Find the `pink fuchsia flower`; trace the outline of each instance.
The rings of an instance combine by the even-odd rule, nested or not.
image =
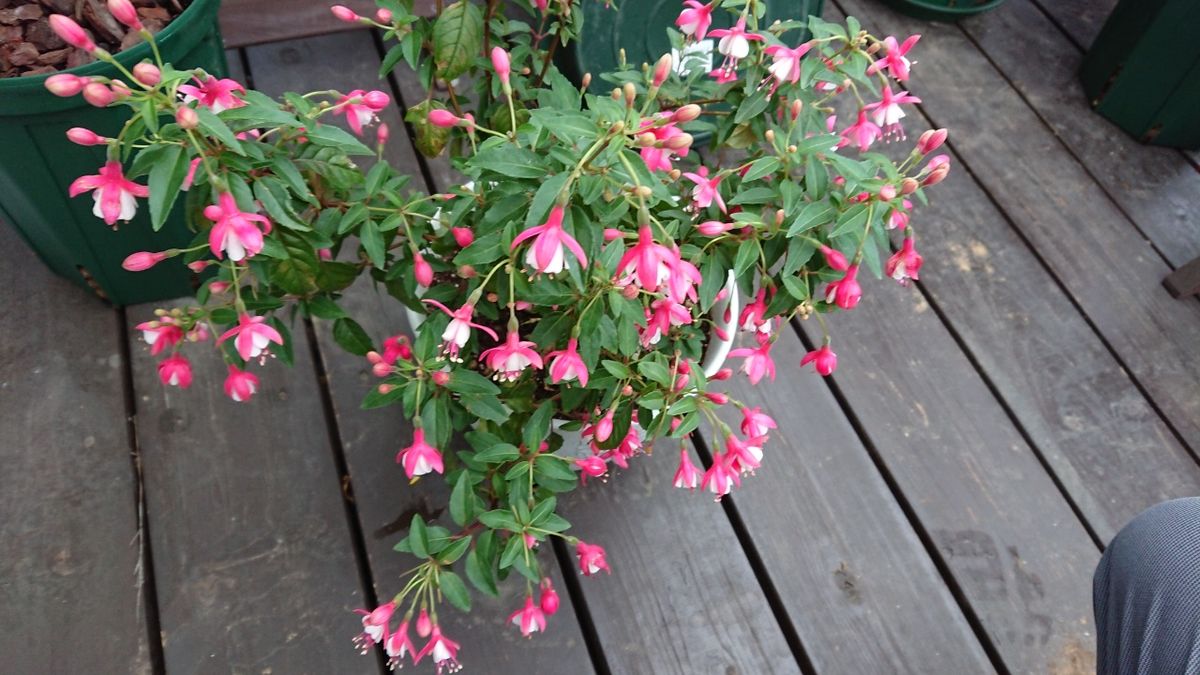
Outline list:
[[[481,361],[494,371],[493,377],[500,381],[514,381],[521,376],[522,371],[531,366],[536,369],[541,369],[543,365],[542,357],[535,351],[536,344],[529,341],[521,341],[518,332],[511,329],[507,334],[505,342],[500,345],[484,351],[480,356]]]
[[[535,632],[544,632],[546,628],[545,614],[541,607],[535,604],[532,595],[526,597],[524,606],[508,616],[508,621],[519,628],[523,636],[528,637]]]
[[[383,360],[390,364],[394,364],[398,359],[411,360],[413,355],[407,336],[403,335],[398,335],[384,339],[384,347]]]
[[[608,471],[606,460],[596,455],[574,460],[575,466],[579,468],[582,474],[589,477],[603,479]]]
[[[910,215],[909,211],[913,206],[912,202],[905,198],[902,202],[903,208],[893,208],[887,218],[887,229],[907,228],[910,221]]]
[[[227,396],[236,402],[243,402],[249,400],[257,391],[259,384],[259,380],[254,374],[242,370],[233,365],[229,365],[227,377],[224,383],[224,390]]]
[[[831,375],[835,371],[837,364],[837,355],[831,349],[827,343],[818,349],[808,352],[801,360],[801,367],[813,362],[817,372],[823,376]]]
[[[736,71],[732,70],[726,70],[723,68],[719,68],[710,72],[709,76],[715,79],[718,84],[725,84],[731,82],[737,81],[738,77]]]
[[[409,637],[408,630],[408,622],[404,620],[395,631],[390,633],[384,641],[384,648],[388,658],[387,664],[390,670],[394,670],[402,666],[402,662],[405,657],[412,655],[416,651]]]
[[[950,168],[950,157],[945,154],[941,154],[932,158],[922,170],[921,173],[924,177],[921,181],[921,185],[930,186],[939,183],[948,175]]]
[[[683,4],[687,7],[677,17],[675,24],[686,39],[703,40],[707,34],[712,22],[712,13],[718,3],[714,2],[707,4],[702,3],[697,0],[685,0]]]
[[[846,128],[842,133],[842,138],[837,147],[852,145],[858,148],[860,152],[866,152],[875,141],[880,139],[883,134],[881,129],[878,125],[867,119],[867,111],[865,108],[859,111],[856,123]]]
[[[703,278],[698,268],[690,262],[682,259],[682,252],[677,246],[672,249],[673,256],[668,263],[669,274],[666,280],[668,292],[668,297],[678,303],[682,303],[688,300],[696,302],[698,298],[695,288],[702,283]]]
[[[221,335],[217,341],[218,345],[231,337],[235,337],[235,347],[240,357],[245,361],[249,361],[263,355],[268,352],[270,342],[283,345],[283,338],[277,330],[265,322],[267,318],[260,316],[253,316],[244,313],[239,316],[238,324]]]
[[[811,42],[806,42],[794,48],[789,48],[783,45],[772,45],[765,48],[765,53],[773,58],[773,63],[767,69],[775,81],[771,88],[772,94],[781,84],[798,82],[800,77],[800,60],[812,47]]]
[[[740,476],[739,472],[731,468],[728,455],[718,452],[713,455],[713,463],[704,474],[701,481],[701,488],[709,491],[715,495],[715,500],[720,501],[721,497],[730,493],[734,486],[740,486]]]
[[[397,455],[396,461],[403,465],[406,475],[410,479],[427,474],[431,472],[444,473],[443,457],[440,451],[434,447],[426,443],[423,429],[419,427],[414,430],[414,439],[412,445],[402,449]]]
[[[858,265],[851,265],[846,271],[845,276],[841,279],[827,284],[825,294],[825,302],[835,305],[844,310],[851,310],[861,301],[862,292],[861,287],[856,278],[859,269]]]
[[[219,79],[210,75],[205,75],[203,79],[195,77],[196,85],[186,84],[178,86],[178,91],[183,94],[183,101],[188,102],[196,102],[215,113],[245,105],[241,98],[234,96],[234,92],[240,92],[245,93],[245,88],[235,80],[227,78]]]
[[[426,638],[430,636],[433,628],[433,625],[428,612],[423,606],[418,615],[415,628],[418,636],[422,638]]]
[[[418,284],[427,288],[432,285],[434,273],[431,265],[418,250],[413,252],[414,258],[414,277]]]
[[[82,95],[86,102],[95,107],[105,108],[112,103],[116,98],[115,91],[103,83],[93,81],[86,84],[83,88]]]
[[[726,439],[728,467],[736,472],[753,474],[754,469],[761,467],[762,451],[762,445],[765,439],[759,438],[751,438],[744,441],[731,434]]]
[[[457,126],[464,120],[448,110],[442,109],[432,109],[428,115],[428,121],[433,125],[442,128],[449,128]]]
[[[739,325],[742,330],[770,333],[770,325],[765,316],[767,306],[766,289],[760,287],[754,300],[743,308],[739,318]]]
[[[350,92],[336,101],[333,110],[334,115],[345,115],[352,131],[357,135],[361,136],[363,132],[363,127],[368,125],[377,120],[377,113],[388,105],[390,98],[382,92],[373,91],[369,93],[359,89]]]
[[[156,355],[180,342],[184,336],[182,329],[173,323],[165,321],[151,321],[138,324],[135,329],[142,331],[143,339],[151,348],[151,355]]]
[[[689,490],[693,490],[700,485],[702,475],[700,471],[692,461],[686,448],[681,448],[679,465],[674,475],[673,484],[675,488],[684,488]]]
[[[595,442],[600,443],[606,442],[611,436],[614,425],[615,408],[610,408],[602,417],[593,424],[587,426],[581,432],[582,435],[592,435]]]
[[[218,204],[207,206],[204,210],[204,216],[215,223],[209,233],[209,246],[213,254],[220,260],[227,253],[230,260],[236,262],[254,256],[262,250],[264,234],[271,231],[270,221],[264,216],[253,213],[241,212],[232,193],[225,192],[219,195]]]
[[[894,36],[888,36],[883,40],[885,55],[870,65],[867,70],[867,74],[874,74],[886,69],[898,81],[908,80],[910,68],[913,63],[905,56],[915,45],[921,37],[920,35],[911,35],[902,44],[898,44]]]
[[[656,125],[654,120],[644,120],[642,126],[642,132],[653,134],[656,143],[641,147],[640,154],[649,171],[660,171],[669,172],[674,168],[672,162],[674,157],[686,157],[690,151],[690,146],[683,137],[686,133],[676,127],[674,122]],[[672,140],[679,137],[680,141]]]
[[[578,242],[564,230],[562,223],[565,211],[562,205],[555,205],[551,210],[545,223],[527,229],[514,238],[509,250],[514,250],[527,239],[535,238],[526,255],[526,264],[534,268],[539,273],[556,274],[566,268],[564,247],[569,250],[579,263],[581,268],[586,268],[587,262],[584,252]]]
[[[708,178],[708,168],[701,166],[696,173],[689,172],[682,174],[696,185],[692,192],[693,202],[697,209],[705,209],[715,202],[723,213],[728,211],[719,191],[719,185],[725,174],[719,174],[712,178]]]
[[[578,351],[576,338],[570,337],[566,349],[554,351],[546,356],[550,360],[549,371],[552,383],[558,383],[575,380],[582,386],[587,387],[589,375],[586,365]]]
[[[884,86],[880,101],[871,103],[864,106],[863,110],[872,110],[872,118],[875,124],[881,127],[885,139],[899,136],[902,140],[905,136],[899,120],[906,116],[900,105],[920,103],[921,99],[904,91],[894,94],[889,86]]]
[[[541,595],[539,603],[542,610],[547,616],[553,615],[558,611],[560,602],[559,597],[552,585],[551,579],[547,577],[543,579],[540,585],[541,589]]]
[[[178,386],[182,388],[187,388],[191,385],[193,377],[190,363],[187,358],[179,354],[175,354],[161,361],[157,367],[159,378],[163,385],[170,386]]]
[[[379,606],[370,612],[364,609],[355,609],[355,613],[362,615],[363,632],[354,638],[354,642],[362,654],[366,654],[373,645],[383,642],[388,635],[388,626],[396,606],[393,601]]]
[[[167,252],[150,252],[142,251],[133,253],[126,257],[122,263],[122,268],[128,271],[133,272],[143,271],[151,268],[166,258]]]
[[[737,68],[739,61],[749,55],[749,41],[762,41],[763,37],[759,34],[746,32],[745,16],[739,18],[734,27],[730,29],[718,29],[710,31],[711,36],[719,38],[718,51],[726,57],[719,70],[732,74]]]
[[[762,411],[760,407],[746,407],[742,409],[743,417],[741,424],[741,430],[743,434],[749,437],[765,437],[771,429],[776,429],[777,425],[774,419]]]
[[[611,574],[611,570],[606,560],[605,551],[602,546],[589,544],[578,540],[576,553],[578,558],[582,574],[585,576],[591,576],[602,570]]]
[[[633,277],[641,288],[653,292],[670,274],[669,262],[673,257],[673,251],[665,246],[655,243],[650,225],[640,225],[638,233],[638,242],[625,253],[618,263],[618,275],[627,274]]]
[[[909,279],[919,280],[919,270],[923,262],[923,258],[915,249],[915,243],[912,237],[907,237],[903,240],[902,249],[890,257],[885,266],[886,273],[902,285],[907,285]]]
[[[686,306],[668,297],[655,299],[648,310],[646,310],[647,324],[641,331],[641,344],[647,348],[655,344],[675,326],[690,325],[693,320],[690,310]]]
[[[110,160],[100,169],[98,174],[81,176],[73,181],[69,187],[69,196],[74,197],[88,191],[92,191],[94,201],[93,214],[110,226],[115,224],[118,220],[127,221],[133,218],[136,213],[137,206],[136,197],[149,197],[149,189],[145,186],[139,185],[125,178],[119,162]]]
[[[72,19],[65,15],[57,14],[52,14],[49,18],[50,27],[63,41],[76,48],[89,52],[95,51],[97,47],[84,29]]]
[[[849,267],[849,262],[844,254],[839,251],[828,246],[822,245],[820,250],[824,257],[826,264],[832,269],[839,271],[846,271]]]
[[[437,300],[429,299],[421,300],[436,307],[449,316],[451,320],[442,333],[443,347],[442,351],[451,361],[462,362],[459,352],[469,339],[471,334],[471,328],[477,328],[485,332],[494,340],[499,341],[498,335],[490,328],[472,321],[475,306],[469,302],[453,311]]]
[[[430,640],[422,650],[416,655],[414,663],[419,663],[423,657],[429,654],[436,667],[436,671],[438,675],[445,673],[454,673],[461,670],[462,666],[457,659],[457,655],[460,645],[446,637],[442,633],[439,625],[433,625]]]
[[[769,352],[772,346],[770,339],[763,339],[763,334],[760,333],[759,344],[758,348],[739,348],[731,351],[728,356],[732,358],[746,358],[740,370],[746,373],[751,383],[755,385],[766,375],[773,381],[775,377],[775,364]]]

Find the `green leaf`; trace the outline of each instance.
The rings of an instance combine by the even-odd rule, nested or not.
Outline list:
[[[545,221],[550,210],[566,182],[569,174],[565,172],[561,172],[553,176],[545,179],[539,187],[534,197],[524,222],[524,228],[527,229]]]
[[[368,173],[365,180],[364,188],[368,197],[374,195],[389,175],[390,171],[390,166],[384,161],[380,161],[373,166]]]
[[[869,207],[864,204],[858,204],[846,210],[838,217],[837,225],[829,235],[831,239],[848,234],[852,234],[861,239],[861,234],[864,230],[866,225],[869,212]]]
[[[523,537],[518,534],[513,534],[509,538],[504,550],[500,558],[499,567],[505,569],[512,566],[514,561],[523,555],[524,551],[524,544]]]
[[[739,106],[734,120],[736,124],[741,124],[763,113],[766,109],[770,100],[768,93],[764,90],[759,90],[753,95]]]
[[[633,374],[626,364],[616,361],[606,359],[601,361],[602,367],[615,377],[623,379],[631,378]]]
[[[309,141],[316,145],[335,148],[350,155],[374,155],[373,151],[348,132],[335,126],[324,124],[306,130],[305,134]]]
[[[531,512],[530,519],[530,525],[537,526],[556,510],[557,503],[557,499],[552,496],[538,503]]]
[[[739,278],[757,262],[759,258],[759,245],[757,240],[752,240],[739,246],[734,265],[734,273],[735,277]]]
[[[495,396],[483,395],[463,395],[460,399],[469,412],[481,418],[500,423],[506,422],[511,413],[505,408]]]
[[[469,594],[464,583],[458,575],[449,570],[442,569],[438,571],[438,580],[439,588],[443,595],[452,605],[465,612],[470,611],[471,603]]]
[[[361,227],[359,231],[360,242],[370,261],[376,268],[383,269],[385,265],[385,244],[378,226],[373,220],[367,220]]]
[[[536,451],[549,432],[555,407],[553,401],[545,401],[530,417],[526,423],[523,432],[525,447],[531,451]]]
[[[450,80],[467,71],[480,51],[484,27],[482,13],[476,5],[466,0],[459,0],[445,7],[432,28],[433,53],[439,76],[443,79]]]
[[[793,237],[815,227],[829,222],[835,214],[835,209],[827,203],[822,201],[808,204],[802,209],[788,230],[787,236]]]
[[[495,395],[500,393],[500,388],[487,378],[472,370],[460,368],[450,371],[450,377],[446,385],[450,391],[461,394],[482,394]]]
[[[777,195],[777,189],[766,187],[754,187],[749,189],[741,191],[732,198],[728,203],[729,205],[750,204],[760,204],[768,202],[774,199]]]
[[[157,231],[161,228],[169,214],[178,196],[189,166],[189,159],[182,146],[173,145],[165,147],[157,161],[150,168],[148,183],[149,191],[149,208],[153,230]]]
[[[330,298],[323,296],[315,296],[307,301],[308,310],[311,315],[321,319],[331,320],[335,320],[346,316],[345,311]]]
[[[752,163],[742,178],[743,184],[773,173],[779,169],[782,164],[780,159],[774,156],[761,158]]]
[[[505,143],[483,149],[468,161],[471,166],[497,173],[507,178],[543,178],[549,172],[539,155],[529,150]]]
[[[420,515],[414,515],[411,522],[408,538],[410,548],[415,556],[421,558],[425,558],[429,556],[428,549],[429,545],[426,524]]]
[[[455,562],[459,559],[469,550],[472,538],[468,535],[454,540],[438,553],[437,559],[443,564],[451,564]]]
[[[646,360],[639,362],[637,368],[639,373],[643,376],[666,387],[671,385],[670,376],[670,372],[667,367],[654,361]]]
[[[516,460],[521,456],[518,448],[508,443],[498,443],[492,447],[479,451],[474,457],[478,461],[490,464],[501,463]]]
[[[313,199],[310,190],[302,175],[292,161],[291,161],[281,154],[275,157],[272,162],[272,168],[276,176],[282,179],[290,187],[292,191],[302,199],[308,200]]]
[[[490,529],[501,529],[511,531],[519,531],[521,526],[510,511],[502,509],[495,509],[479,515],[478,520]]]
[[[351,318],[344,317],[336,320],[333,329],[333,336],[335,340],[343,349],[357,355],[364,356],[374,348],[369,336],[363,328]]]
[[[473,518],[473,509],[474,495],[472,490],[469,472],[464,470],[460,475],[452,491],[449,506],[451,516],[455,523],[464,528]]]
[[[494,597],[498,597],[498,590],[490,561],[485,563],[477,550],[472,550],[467,558],[466,567],[466,573],[468,578],[476,588],[485,593]]]
[[[196,110],[198,117],[200,130],[207,134],[216,138],[229,149],[237,154],[245,156],[245,151],[233,133],[226,124],[207,108],[199,106]]]

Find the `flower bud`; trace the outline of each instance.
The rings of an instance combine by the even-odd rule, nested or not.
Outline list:
[[[463,120],[448,110],[440,109],[434,109],[429,112],[428,117],[429,122],[435,126],[445,128],[455,127]]]
[[[631,284],[622,288],[621,294],[625,298],[630,300],[634,299],[638,296],[639,290],[637,286]]]
[[[948,174],[950,168],[948,164],[939,166],[935,169],[922,181],[922,185],[927,186],[935,185],[943,181]]]
[[[214,261],[206,260],[200,260],[187,263],[188,269],[197,274],[203,272],[206,268],[212,264],[215,264]]]
[[[636,195],[642,198],[649,198],[653,193],[652,189],[648,186],[644,185],[638,185],[634,191]]]
[[[156,86],[161,80],[161,73],[158,67],[153,64],[147,62],[143,62],[134,66],[132,73],[137,81],[149,87]]]
[[[878,195],[880,200],[889,201],[896,197],[897,192],[894,186],[889,184],[886,184],[881,187]]]
[[[384,395],[388,394],[396,388],[393,384],[382,383],[377,386],[377,390],[380,394]]]
[[[434,384],[438,386],[445,387],[448,383],[450,379],[450,373],[443,371],[437,371],[432,374],[431,378]]]
[[[831,268],[838,271],[846,271],[850,265],[845,255],[839,251],[828,246],[822,245],[820,250],[824,257],[826,264]]]
[[[386,144],[389,138],[390,130],[386,123],[380,123],[377,128],[376,132],[378,145],[382,146]]]
[[[914,193],[919,186],[919,183],[915,178],[907,177],[902,181],[900,193],[903,195],[908,195]]]
[[[582,83],[582,89],[586,90],[589,87],[592,80],[592,76],[590,72],[583,74],[581,85]]]
[[[389,24],[392,22],[393,16],[392,12],[384,8],[381,8],[377,10],[375,17],[377,22],[383,24]]]
[[[539,605],[542,611],[547,615],[553,615],[558,611],[560,603],[558,595],[555,590],[551,587],[549,579],[543,580],[543,587]]]
[[[459,247],[465,248],[471,245],[474,240],[474,235],[472,230],[467,227],[455,227],[451,229],[451,231],[454,238]]]
[[[679,123],[685,123],[694,120],[699,117],[701,110],[700,106],[696,104],[687,104],[675,110],[672,116],[672,121]]]
[[[360,21],[362,17],[361,17],[348,7],[341,5],[333,5],[330,9],[334,16],[340,20],[349,23],[356,23]]]
[[[721,368],[712,376],[708,379],[715,381],[722,381],[730,379],[733,373],[732,369],[728,368]]]
[[[948,131],[944,128],[933,130],[928,130],[921,134],[917,143],[917,149],[919,153],[923,155],[928,154],[941,146],[946,140],[948,136]]]
[[[49,22],[52,29],[63,41],[74,47],[90,52],[96,50],[96,45],[83,28],[72,19],[67,16],[59,14],[52,14],[49,18]]]
[[[198,113],[193,108],[186,106],[181,106],[176,110],[175,119],[180,128],[187,130],[196,129],[199,123]]]
[[[672,181],[678,181],[682,174],[681,170],[677,168],[673,168],[668,174],[668,178]]]
[[[670,54],[664,54],[655,65],[653,73],[653,86],[656,88],[661,87],[668,77],[671,69],[672,59]]]
[[[215,280],[209,283],[210,292],[216,294],[221,294],[228,290],[231,286],[230,282]]]
[[[492,49],[490,54],[493,67],[497,75],[500,79],[506,90],[510,87],[511,64],[509,55],[502,47],[497,46]]]
[[[83,89],[83,97],[89,104],[98,107],[106,107],[112,103],[115,99],[114,93],[107,85],[97,82],[89,82]]]
[[[803,102],[799,98],[792,101],[790,108],[790,117],[793,122],[797,120],[802,110],[803,106]]]
[[[616,101],[621,99],[622,95],[620,88],[614,88],[611,93],[612,100]]]
[[[132,94],[132,93],[128,86],[123,81],[116,79],[110,81],[109,85],[116,100],[124,99]]]
[[[649,147],[654,146],[657,140],[653,133],[647,132],[637,135],[637,142],[640,147]]]
[[[603,232],[603,237],[605,242],[610,242],[623,238],[623,233],[621,230],[614,228],[605,228]]]
[[[458,267],[457,273],[460,278],[469,279],[476,277],[477,273],[476,269],[471,265],[464,264]]]
[[[143,271],[149,269],[166,258],[167,256],[165,252],[152,252],[140,251],[127,256],[122,263],[122,267],[126,270],[132,272]]]
[[[143,26],[132,3],[128,0],[108,0],[107,5],[109,11],[119,22],[134,30],[143,30]]]
[[[67,138],[74,143],[83,146],[93,146],[106,144],[110,140],[88,129],[81,127],[73,127],[66,132]]]
[[[676,151],[685,149],[691,146],[694,139],[689,133],[682,133],[671,137],[664,143],[666,147]]]
[[[67,97],[79,94],[90,80],[72,74],[64,73],[49,76],[45,82],[45,86],[52,94],[62,97]]]
[[[769,129],[764,133],[764,137],[767,142],[773,144],[775,141],[775,133],[773,129]]]
[[[726,394],[719,392],[708,392],[704,394],[708,400],[717,405],[726,405],[730,400]]]
[[[697,224],[697,229],[702,235],[711,237],[718,236],[728,231],[731,227],[730,225],[719,221],[711,220]]]
[[[430,265],[419,252],[415,253],[414,266],[415,277],[419,285],[426,287],[430,287],[433,282],[433,269]]]
[[[632,82],[626,82],[623,86],[623,94],[627,108],[632,108],[636,97],[636,89]]]
[[[879,52],[882,47],[882,43],[877,42],[873,42],[866,50],[867,55],[873,55]]]
[[[387,107],[391,100],[389,95],[384,92],[377,90],[373,90],[366,93],[363,97],[364,104],[373,111],[377,112]]]

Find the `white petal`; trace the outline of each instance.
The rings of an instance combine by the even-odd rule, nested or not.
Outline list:
[[[120,200],[120,210],[119,219],[123,221],[128,221],[132,219],[136,213],[137,205],[136,198],[131,192],[125,191],[121,191]]]
[[[93,191],[92,195],[94,200],[94,204],[92,212],[97,218],[104,218],[101,205],[102,188]]]

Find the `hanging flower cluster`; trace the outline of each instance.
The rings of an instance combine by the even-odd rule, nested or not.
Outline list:
[[[132,273],[178,257],[203,279],[195,304],[165,311],[139,325],[164,385],[188,388],[194,378],[185,352],[210,339],[226,363],[225,393],[236,403],[251,400],[261,388],[257,371],[274,358],[290,364],[293,346],[287,315],[330,321],[334,338],[377,378],[363,406],[398,405],[414,431],[395,443],[397,469],[414,482],[436,474],[450,486],[449,521],[429,524],[417,515],[397,549],[418,559],[393,598],[361,613],[360,649],[382,648],[393,667],[428,659],[440,673],[459,670],[459,644],[443,633],[437,617],[444,602],[467,611],[472,603],[465,581],[488,595],[514,570],[527,591],[508,619],[525,637],[546,630],[560,603],[538,552],[551,537],[573,546],[583,576],[611,572],[603,547],[577,538],[557,511],[558,496],[628,466],[664,437],[682,442],[673,486],[724,497],[761,469],[776,420],[722,392],[720,382],[742,375],[755,385],[778,374],[771,348],[799,321],[815,317],[824,338],[797,364],[831,376],[839,364],[824,316],[853,310],[865,299],[860,277],[918,280],[923,260],[916,247],[913,209],[950,170],[945,130],[925,131],[897,162],[875,150],[904,139],[905,108],[920,101],[906,90],[918,37],[876,39],[850,18],[844,27],[812,18],[763,26],[763,2],[741,3],[731,15],[716,1],[685,0],[671,37],[676,48],[711,38],[724,60],[710,72],[677,72],[669,54],[652,65],[620,64],[610,96],[594,94],[569,82],[545,55],[553,43],[578,37],[577,9],[570,0],[532,3],[533,22],[485,22],[477,2],[457,0],[431,21],[392,3],[369,18],[335,5],[335,18],[377,27],[395,44],[387,62],[409,59],[431,94],[406,112],[420,150],[433,156],[451,149],[468,181],[441,194],[420,194],[381,157],[389,132],[377,119],[392,99],[382,91],[317,92],[275,100],[228,79],[148,61],[126,72],[63,16],[52,23],[65,41],[117,66],[125,79],[55,75],[46,84],[53,93],[131,109],[128,123],[111,139],[78,127],[67,134],[74,143],[106,147],[108,162],[70,187],[72,196],[91,192],[97,217],[114,227],[147,201],[154,227],[160,227],[182,191],[192,203],[195,240],[183,249],[131,252],[124,265]],[[377,343],[338,303],[346,289],[365,274],[414,314],[414,339],[400,332]],[[129,16],[126,0],[109,0],[115,17]],[[697,139],[706,136],[710,145],[739,153],[706,153]],[[465,436],[465,449],[445,452],[455,433]],[[706,442],[688,445],[703,423]],[[474,92],[455,92],[464,74]]]

